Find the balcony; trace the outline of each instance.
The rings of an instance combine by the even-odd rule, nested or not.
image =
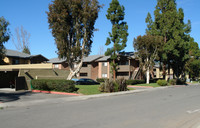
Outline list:
[[[119,67],[118,71],[121,72],[129,72],[130,70],[130,65],[120,65],[117,67]]]

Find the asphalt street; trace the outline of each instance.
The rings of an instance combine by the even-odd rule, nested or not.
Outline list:
[[[144,91],[136,93],[95,98],[83,100],[74,100],[69,101],[65,100],[58,100],[54,102],[48,102],[40,104],[30,106],[26,106],[3,108],[0,111],[0,127],[5,128],[200,128],[200,85],[193,85],[191,86],[185,86],[171,87],[163,89],[152,89],[148,91]]]

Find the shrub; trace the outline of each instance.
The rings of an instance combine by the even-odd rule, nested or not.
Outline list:
[[[96,81],[100,83],[105,82],[106,79],[107,81],[107,78],[97,78]]]
[[[126,84],[129,85],[141,84],[145,83],[145,80],[126,80]]]
[[[163,86],[167,86],[168,84],[166,80],[158,80],[157,83],[158,85]]]
[[[101,83],[99,87],[99,91],[104,92],[114,92],[123,91],[127,91],[128,90],[127,87],[126,80],[122,78],[123,79],[118,79],[115,81],[107,79],[106,78],[105,82]]]
[[[32,85],[33,89],[43,90],[52,91],[70,92],[73,92],[77,90],[75,87],[75,82],[70,80],[50,80],[44,79],[46,80],[32,80]]]
[[[127,87],[126,80],[123,78],[119,79],[118,78],[115,82],[116,84],[115,88],[116,86],[116,91],[127,91]]]
[[[114,92],[114,84],[113,80],[111,80],[107,79],[107,80],[104,81],[106,82],[101,83],[99,87],[99,91],[104,92]]]
[[[170,85],[176,85],[176,79],[170,79],[169,82]]]

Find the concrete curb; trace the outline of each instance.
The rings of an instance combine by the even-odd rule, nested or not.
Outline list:
[[[72,93],[58,92],[50,91],[46,91],[36,90],[32,90],[32,92],[39,93],[46,93],[53,94],[66,95],[79,96],[80,96],[80,94]]]
[[[57,103],[55,104],[62,103],[68,101],[78,101],[90,99],[97,98],[112,96],[116,96],[120,95],[136,93],[143,92],[158,90],[167,88],[169,87],[158,87],[156,88],[152,88],[137,90],[126,91],[122,92],[108,93],[92,95],[77,96],[73,97],[67,97],[66,99],[66,97],[54,99],[46,99],[38,100],[28,101],[24,101],[22,102],[18,101],[7,103],[2,103],[1,102],[0,107],[6,108],[11,107],[23,107],[35,105],[42,104]]]
[[[136,87],[141,88],[155,88],[151,86],[136,86],[128,85],[128,87],[138,88]]]

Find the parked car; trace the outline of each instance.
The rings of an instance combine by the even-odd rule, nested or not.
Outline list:
[[[72,78],[72,82],[73,81],[75,82],[79,80],[75,78]]]
[[[76,82],[77,85],[96,85],[101,83],[95,81],[91,79],[86,78],[82,78],[77,81]]]

